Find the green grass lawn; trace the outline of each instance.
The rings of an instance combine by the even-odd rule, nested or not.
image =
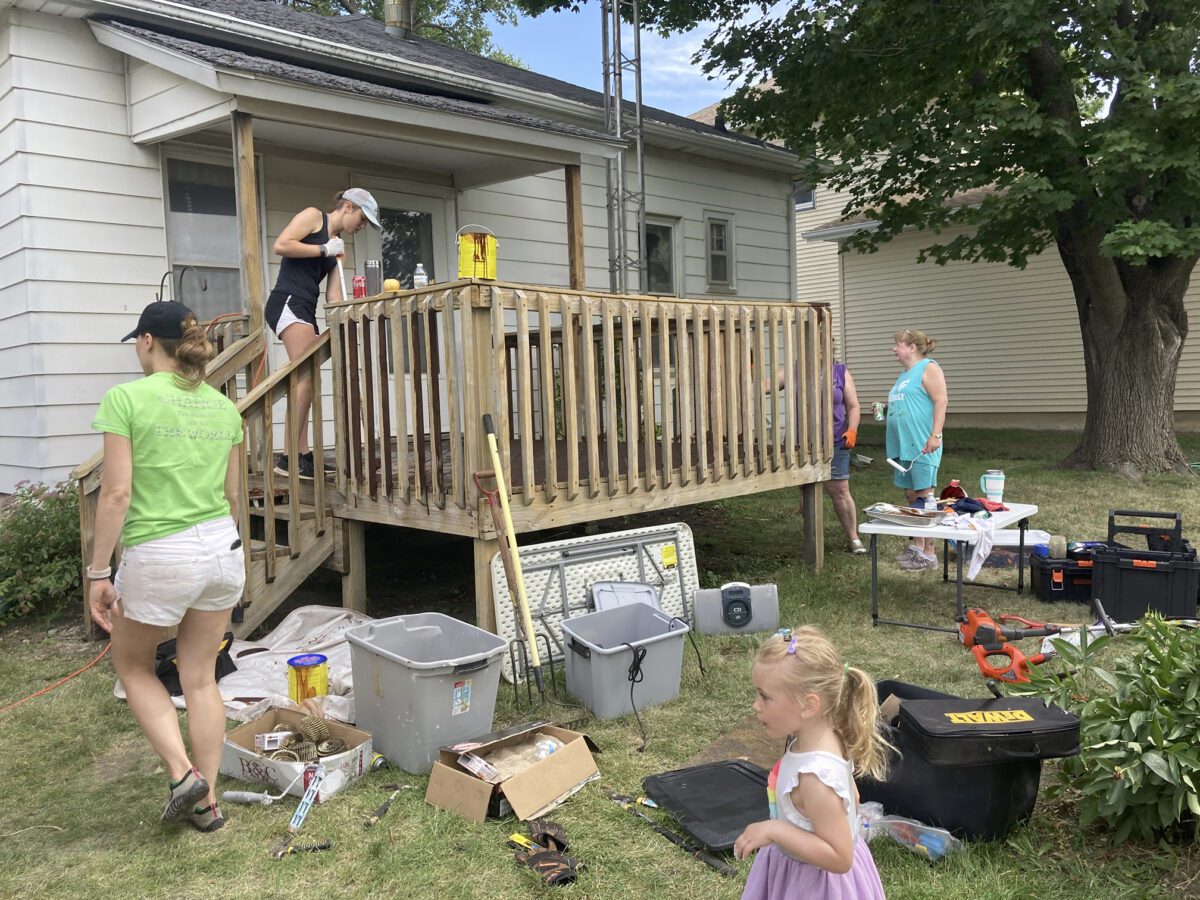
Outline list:
[[[685,654],[680,697],[643,713],[650,745],[643,754],[633,718],[585,725],[600,747],[601,786],[590,785],[555,812],[589,869],[574,888],[542,889],[529,871],[516,867],[504,843],[515,820],[476,826],[423,803],[426,779],[392,771],[375,773],[309,814],[304,839],[331,838],[334,850],[273,861],[268,856],[295,808],[291,801],[266,808],[225,807],[229,826],[211,836],[158,824],[165,778],[124,704],[112,698],[113,672],[107,659],[61,688],[0,716],[0,897],[331,897],[498,898],[555,895],[595,898],[662,897],[737,898],[750,862],[736,862],[741,879],[723,878],[689,858],[601,795],[600,786],[633,793],[645,775],[675,768],[724,734],[750,711],[752,639],[699,637],[708,675],[702,678],[690,647]],[[869,625],[869,562],[849,555],[831,510],[826,508],[826,566],[820,575],[805,569],[794,489],[678,511],[693,527],[702,584],[710,587],[731,580],[778,583],[785,624],[813,623],[825,628],[849,662],[881,678],[895,678],[969,696],[987,694],[969,654],[946,634]],[[1102,829],[1078,827],[1071,803],[1042,798],[1031,821],[1000,842],[970,845],[958,855],[933,865],[899,847],[875,842],[872,847],[889,898],[1104,898],[1195,896],[1200,889],[1200,854],[1194,846],[1112,844]],[[1200,545],[1200,492],[1189,478],[1162,477],[1135,484],[1096,474],[1059,471],[1053,464],[1072,448],[1073,434],[966,430],[949,433],[942,478],[960,477],[972,494],[983,469],[1001,466],[1007,473],[1006,497],[1042,508],[1032,526],[1075,539],[1103,538],[1108,508],[1181,510],[1189,538]],[[0,707],[79,668],[99,652],[99,646],[24,625],[0,634]],[[889,561],[902,546],[897,538],[881,542],[881,580],[887,616],[950,623],[954,589],[933,572],[905,573]],[[877,462],[853,473],[852,490],[859,509],[877,500],[897,501],[877,427],[867,426],[859,449]],[[1084,607],[1043,605],[1031,597],[967,588],[968,603],[1032,618],[1083,619]],[[378,827],[364,831],[360,821],[388,794],[383,785],[395,781],[410,785]],[[513,706],[509,686],[502,682],[497,725],[531,717]],[[1200,435],[1183,441],[1190,459],[1200,459]],[[572,712],[549,708],[548,715],[570,719]],[[1042,786],[1056,777],[1048,764]],[[222,779],[221,789],[242,786]]]

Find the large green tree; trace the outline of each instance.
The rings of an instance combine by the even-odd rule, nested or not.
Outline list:
[[[487,17],[506,24],[515,24],[518,20],[518,8],[513,0],[417,0],[414,13],[415,32],[420,36],[502,62],[523,67],[519,60],[494,45]],[[276,0],[279,4],[304,11],[328,15],[362,14],[383,21],[383,0]]]
[[[849,246],[868,251],[911,228],[929,231],[920,259],[1003,261],[1017,267],[1052,244],[1056,247],[1074,290],[1084,353],[1088,403],[1084,432],[1067,464],[1129,474],[1187,469],[1174,430],[1174,389],[1188,325],[1183,298],[1200,249],[1200,4],[1195,0],[998,0],[972,4],[937,0],[813,0],[777,4],[742,0],[640,0],[643,24],[667,33],[714,21],[715,29],[699,56],[707,70],[748,86],[773,81],[774,89],[741,88],[725,103],[726,119],[783,142],[809,158],[807,178],[851,194],[845,213],[873,218],[879,226],[855,235]],[[527,12],[578,7],[572,0],[520,0]],[[946,204],[955,195],[982,187],[992,190],[978,206]],[[941,237],[952,226],[970,226],[963,236]]]

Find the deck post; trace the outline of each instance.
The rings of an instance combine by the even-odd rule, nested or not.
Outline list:
[[[816,572],[821,572],[823,568],[824,549],[823,544],[824,533],[823,520],[824,510],[823,487],[821,482],[802,484],[801,489],[803,515],[804,562]]]
[[[365,613],[367,604],[366,583],[365,525],[362,521],[345,518],[337,518],[334,523],[341,526],[342,537],[340,542],[343,550],[343,570],[341,582],[342,592],[342,606],[346,609]]]
[[[264,324],[264,294],[265,272],[262,248],[262,230],[259,212],[260,208],[253,139],[252,116],[235,110],[232,115],[232,139],[239,234],[241,249],[241,287],[249,316],[249,329],[251,334],[261,330]]]
[[[497,626],[492,598],[492,591],[490,575],[490,567],[491,561],[499,550],[499,540],[494,537],[490,539],[473,538],[476,608],[476,626],[495,634],[497,630]]]
[[[564,165],[564,174],[566,190],[566,216],[569,275],[569,284],[571,289],[581,291],[585,289],[585,281],[583,219],[581,165]]]

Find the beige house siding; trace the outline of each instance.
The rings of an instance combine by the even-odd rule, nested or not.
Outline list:
[[[804,240],[803,234],[826,225],[840,217],[842,209],[848,198],[848,194],[826,189],[818,185],[814,191],[814,208],[809,210],[795,210],[796,238],[795,242],[796,300],[800,302],[829,302],[833,313],[833,330],[836,352],[840,355],[844,345],[841,273],[839,262],[839,245],[833,242]]]
[[[940,344],[932,355],[946,370],[952,417],[969,417],[972,424],[1015,424],[1023,422],[1042,427],[1077,427],[1087,406],[1082,347],[1072,291],[1058,254],[1053,248],[1031,259],[1025,270],[990,263],[916,264],[918,250],[929,243],[930,235],[913,233],[898,237],[873,254],[842,255],[846,357],[864,403],[884,399],[899,370],[890,352],[894,331],[904,328],[923,329]],[[1200,347],[1194,339],[1185,346],[1175,393],[1177,414],[1200,411]],[[1193,319],[1200,315],[1200,289],[1194,283],[1184,302]],[[941,239],[951,240],[956,232],[947,232]]]

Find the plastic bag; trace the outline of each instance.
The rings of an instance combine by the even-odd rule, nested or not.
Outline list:
[[[869,842],[881,834],[931,860],[936,860],[962,849],[962,842],[950,834],[947,830],[928,825],[912,819],[891,815],[884,815],[882,805],[876,802],[860,804],[858,809],[860,830],[859,837]]]

